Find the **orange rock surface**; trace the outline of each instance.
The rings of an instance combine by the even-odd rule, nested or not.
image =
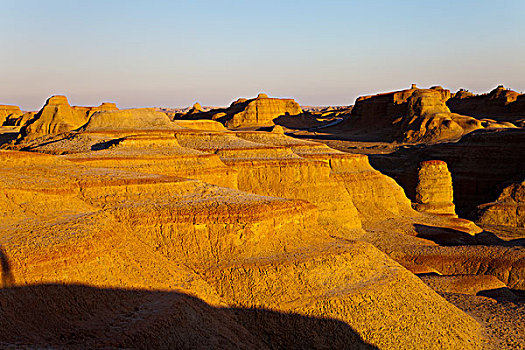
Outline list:
[[[4,123],[10,119],[16,119],[21,116],[22,116],[23,113],[18,106],[8,105],[0,105],[0,126],[4,125]]]
[[[356,137],[389,142],[394,141],[406,143],[433,143],[460,139],[464,135],[478,129],[489,127],[508,128],[516,125],[479,120],[472,117],[451,112],[446,103],[451,97],[450,91],[437,86],[429,89],[420,89],[414,86],[410,89],[370,96],[358,97],[349,117],[339,125],[333,127],[333,131],[344,131],[355,134]]]
[[[222,122],[227,128],[266,127],[275,125],[274,120],[281,116],[293,116],[301,114],[302,111],[298,103],[291,99],[270,98],[265,94],[259,94],[256,98],[250,99],[239,99],[231,104],[229,108],[212,110],[204,113],[194,106],[190,111],[182,117],[192,119],[198,118],[201,119],[208,118]]]
[[[416,186],[415,205],[416,210],[430,212],[440,214],[444,214],[455,215],[455,207],[453,203],[453,188],[451,175],[445,162],[436,160],[421,162],[418,171],[418,178]]]
[[[117,110],[115,103],[104,103],[97,107],[82,107],[70,106],[66,96],[52,96],[46,102],[43,108],[30,119],[26,123],[21,131],[20,138],[29,140],[47,135],[60,133],[74,130],[84,125],[95,111],[108,111]]]
[[[0,151],[0,213],[3,218],[0,227],[3,288],[0,294],[11,302],[0,309],[0,343],[42,347],[77,347],[100,348],[133,347],[208,347],[231,348],[316,347],[406,349],[479,349],[482,345],[480,324],[439,296],[415,276],[363,238],[375,231],[363,232],[363,227],[414,216],[425,222],[426,216],[414,211],[399,185],[371,167],[366,156],[340,152],[318,143],[293,139],[279,132],[232,131],[215,127],[213,122],[174,122],[152,110],[126,110],[94,112],[82,128],[48,137],[44,143],[29,139],[19,144],[34,152]]]

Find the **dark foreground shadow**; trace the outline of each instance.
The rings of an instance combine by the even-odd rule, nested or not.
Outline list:
[[[2,287],[8,287],[14,284],[14,277],[12,273],[9,260],[2,247],[0,245],[0,259]]]
[[[313,349],[377,349],[363,341],[359,335],[345,323],[337,320],[311,317],[295,314],[283,313],[262,309],[229,308],[213,307],[197,298],[182,293],[144,290],[103,289],[81,285],[43,284],[0,289],[0,346],[42,348],[46,347],[103,349],[120,348],[179,349]]]

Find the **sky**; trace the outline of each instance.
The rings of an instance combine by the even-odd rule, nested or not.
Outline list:
[[[181,1],[89,0],[0,0],[0,104],[15,104],[26,110],[39,110],[50,95],[65,94],[72,105],[98,105],[104,101],[115,102],[120,108],[139,107],[186,107],[197,101],[206,106],[225,106],[240,97],[254,97],[261,91],[272,97],[292,97],[303,105],[351,105],[358,96],[407,88],[414,82],[420,87],[439,85],[454,91],[462,87],[474,92],[487,92],[500,84],[520,92],[525,90],[525,0],[440,0],[371,0],[365,1],[339,0],[299,1],[187,0]]]

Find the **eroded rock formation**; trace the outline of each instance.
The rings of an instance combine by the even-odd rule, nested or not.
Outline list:
[[[35,138],[44,135],[61,133],[75,129],[86,123],[87,119],[87,115],[82,111],[71,108],[66,97],[64,96],[54,96],[49,98],[43,108],[36,114],[34,119],[25,126],[22,132],[22,137]]]
[[[196,114],[204,112],[204,110],[201,105],[197,102],[188,110],[187,114],[189,115]]]
[[[18,119],[21,115],[22,117],[23,113],[18,106],[8,105],[0,105],[0,126],[4,125],[9,119]]]
[[[21,131],[20,139],[34,139],[40,137],[74,130],[84,125],[89,119],[92,114],[98,111],[108,111],[117,110],[115,103],[103,103],[98,107],[84,107],[70,106],[66,97],[58,95],[50,97],[42,109],[30,120],[26,124]]]
[[[445,162],[436,160],[421,162],[418,169],[417,180],[415,192],[415,199],[414,208],[419,211],[429,212],[439,214],[455,215],[455,207],[453,203],[453,191],[452,178]]]
[[[142,109],[112,110],[107,111],[94,111],[82,127],[82,130],[88,132],[115,130],[125,130],[130,131],[138,129],[149,130],[164,130],[177,129],[178,127],[172,122],[166,114],[156,111],[153,109],[144,108]]]
[[[351,133],[358,139],[381,141],[396,141],[406,143],[429,143],[442,142],[448,140],[457,140],[467,133],[486,127],[515,127],[509,125],[489,123],[485,123],[472,117],[451,113],[445,102],[451,98],[450,91],[437,86],[429,89],[418,89],[414,85],[411,89],[358,98],[350,115],[344,122],[334,127],[334,131],[343,131]]]
[[[171,121],[167,115],[151,109],[92,112],[83,126],[41,139],[21,139],[18,146],[33,152],[0,151],[0,216],[0,234],[3,287],[0,294],[11,302],[0,310],[0,344],[29,344],[34,347],[80,347],[99,348],[132,347],[208,347],[229,348],[316,347],[478,349],[483,345],[479,323],[443,299],[408,270],[441,273],[497,276],[499,283],[487,276],[485,285],[525,289],[524,250],[503,246],[491,247],[467,246],[476,239],[469,221],[414,211],[403,191],[395,181],[371,167],[365,155],[340,152],[320,143],[291,138],[276,126],[272,132],[228,130],[214,120]],[[450,209],[449,177],[440,162],[432,172],[424,165],[420,183],[421,203],[444,211]],[[453,247],[439,245],[439,239],[450,233],[456,241]],[[431,108],[414,100],[413,110]],[[440,183],[436,189],[427,187],[429,182]]]
[[[488,203],[478,206],[477,221],[483,225],[498,225],[525,228],[525,182],[520,182],[505,187],[495,202]]]
[[[250,99],[239,99],[235,101],[227,109],[216,109],[205,113],[199,112],[188,113],[181,117],[193,119],[197,118],[202,119],[207,118],[219,121],[229,128],[240,128],[269,127],[275,125],[274,120],[281,116],[293,116],[301,114],[302,111],[298,103],[291,99],[270,98],[265,94],[260,93],[256,98]]]
[[[501,85],[490,92],[486,94],[477,95],[464,91],[458,91],[451,99],[447,101],[447,104],[453,112],[476,117],[480,119],[485,118],[489,118],[499,122],[512,122],[520,126],[525,119],[525,94],[519,94],[518,92],[507,89]]]
[[[2,308],[0,336],[3,342],[20,342],[44,346],[76,345],[95,347],[128,344],[136,347],[151,338],[164,346],[176,346],[194,341],[203,346],[217,345],[217,336],[227,344],[241,346],[287,344],[289,337],[282,329],[292,327],[306,348],[322,344],[342,345],[346,341],[361,347],[370,344],[384,348],[417,347],[423,342],[431,345],[436,336],[444,336],[440,347],[477,348],[479,327],[471,318],[446,302],[411,274],[367,242],[336,241],[317,222],[317,208],[308,202],[256,195],[171,176],[132,171],[127,160],[110,168],[98,168],[96,154],[60,160],[55,156],[10,151],[0,153],[0,160],[11,166],[3,167],[0,186],[8,195],[2,198],[3,257],[10,260],[9,270],[14,282],[1,292],[12,300],[10,304],[23,309],[24,313],[13,327],[14,307]],[[281,318],[263,318],[266,309],[296,316],[295,327]],[[251,328],[265,329],[265,337],[254,335],[241,339],[227,335]],[[96,331],[116,318],[120,319],[118,334]],[[317,326],[313,320],[301,327],[303,317],[338,321]],[[195,340],[203,321],[209,328],[204,339]],[[243,310],[253,310],[258,316],[256,325]],[[118,153],[106,158],[106,166],[119,159]],[[162,289],[164,294],[139,292],[144,289]],[[217,307],[237,309],[234,313],[214,311]],[[155,137],[149,147],[146,136],[141,146],[155,148]],[[428,327],[436,317],[443,317],[441,323]],[[91,311],[88,316],[77,310],[86,308]],[[76,336],[62,335],[74,329]],[[135,158],[150,157],[136,152]],[[43,317],[53,322],[36,322]],[[50,304],[50,293],[57,298]],[[194,315],[187,319],[180,312]],[[32,328],[32,333],[18,331]],[[349,334],[341,325],[352,330]]]
[[[3,242],[2,251],[9,261],[13,281],[4,292],[19,306],[33,305],[15,327],[2,321],[2,341],[19,341],[42,346],[60,346],[63,338],[49,330],[50,324],[31,321],[44,315],[52,316],[69,307],[84,308],[96,299],[98,313],[91,314],[87,328],[85,319],[64,317],[59,324],[65,330],[74,329],[82,346],[97,347],[101,344],[141,344],[147,338],[165,346],[183,346],[198,338],[202,323],[211,328],[197,344],[214,346],[219,334],[224,344],[250,347],[254,344],[271,347],[300,339],[301,347],[344,346],[392,348],[418,348],[423,343],[433,348],[435,338],[441,336],[440,348],[479,348],[480,325],[447,302],[384,253],[359,238],[363,235],[362,226],[399,217],[419,217],[397,184],[371,167],[366,156],[340,152],[318,143],[293,139],[279,132],[231,131],[211,126],[216,122],[187,121],[176,123],[149,110],[95,112],[84,127],[47,139],[45,143],[26,143],[32,151],[64,154],[60,156],[10,151],[0,152],[0,161],[11,166],[1,168],[0,186],[7,195],[1,197]],[[119,335],[97,332],[108,327],[109,320],[119,319]],[[50,301],[47,292],[72,296],[43,309]],[[46,338],[25,335],[17,330],[25,327],[38,330],[37,334],[52,334]],[[3,307],[1,319],[8,320],[15,310]],[[246,340],[235,336],[241,329],[250,331]],[[161,294],[139,292],[144,289],[165,291]],[[269,317],[270,310],[289,316]],[[253,310],[257,322],[244,310]],[[130,289],[139,290],[133,295],[125,291]],[[317,325],[322,319],[334,320]]]

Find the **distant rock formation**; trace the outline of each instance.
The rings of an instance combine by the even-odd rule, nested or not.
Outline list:
[[[10,105],[0,105],[0,126],[4,125],[9,119],[16,119],[23,115],[23,113],[18,106]]]
[[[408,105],[406,116],[400,124],[400,131],[402,134],[398,137],[400,141],[409,143],[428,142],[435,142],[444,140],[457,139],[467,133],[482,127],[481,122],[473,118],[451,113],[445,103],[449,94],[449,90],[444,90],[440,88],[434,88],[430,89],[417,89],[410,97],[407,101]]]
[[[421,161],[418,171],[414,208],[419,211],[441,214],[455,215],[455,207],[453,203],[453,193],[452,178],[445,162],[439,160]]]
[[[85,113],[74,109],[70,106],[66,97],[64,96],[51,96],[46,102],[44,106],[35,116],[32,122],[30,122],[21,130],[22,137],[33,138],[49,134],[54,134],[69,131],[77,128],[86,123],[87,117]]]
[[[291,99],[270,98],[265,94],[259,94],[257,98],[234,104],[232,104],[231,109],[239,111],[226,116],[225,125],[228,127],[236,128],[241,127],[263,127],[275,125],[274,119],[280,116],[287,115],[297,115],[303,113],[298,103]]]
[[[447,103],[452,111],[475,117],[481,119],[484,127],[525,127],[525,94],[520,94],[501,85],[486,94],[477,95],[461,90],[456,93]]]
[[[518,92],[507,89],[502,85],[500,85],[487,94],[476,95],[467,91],[463,90],[458,91],[447,103],[452,112],[472,116],[478,118],[490,118],[499,122],[504,121],[517,123],[521,126],[521,121],[525,120],[525,94],[519,94]]]
[[[349,118],[339,125],[337,129],[359,132],[366,134],[378,141],[395,141],[407,143],[431,143],[461,138],[465,134],[483,127],[480,121],[473,118],[452,113],[445,103],[451,96],[450,91],[438,86],[427,89],[418,89],[413,85],[411,89],[358,98]]]
[[[32,139],[46,135],[52,134],[56,134],[77,129],[85,124],[93,114],[99,111],[108,111],[119,110],[114,103],[103,103],[97,107],[84,107],[70,106],[66,96],[57,95],[49,98],[43,108],[30,120],[27,123],[21,130],[19,139]]]
[[[228,108],[216,109],[207,112],[199,111],[200,105],[196,106],[197,104],[187,113],[181,116],[182,119],[211,119],[219,121],[229,128],[260,127],[270,127],[275,125],[274,120],[281,116],[293,116],[301,114],[302,110],[298,103],[291,99],[270,98],[265,94],[261,93],[254,99],[247,99],[241,98],[233,102]]]
[[[83,131],[129,130],[150,130],[154,129],[159,130],[163,130],[180,129],[180,127],[173,123],[165,113],[159,112],[151,108],[141,108],[139,109],[132,109],[111,111],[95,111],[90,117],[88,122],[82,128]]]
[[[498,225],[514,227],[520,227],[525,228],[525,180],[519,183],[515,183],[504,188],[498,199],[494,202],[481,205],[478,208],[478,218],[477,222],[483,225]]]
[[[187,114],[196,114],[204,112],[204,110],[201,105],[197,102],[188,110]]]

